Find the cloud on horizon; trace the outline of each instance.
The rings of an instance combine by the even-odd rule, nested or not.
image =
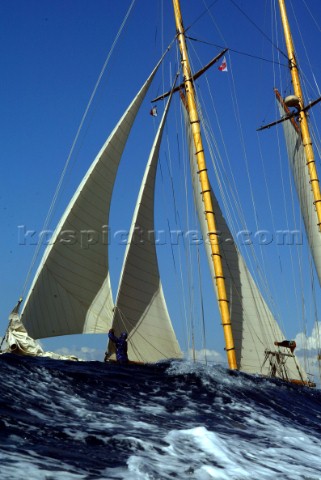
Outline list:
[[[68,356],[73,355],[80,359],[80,360],[89,361],[102,361],[104,357],[104,352],[101,350],[84,346],[80,347],[79,347],[74,346],[70,348],[68,347],[63,347],[55,350],[55,353],[62,355],[66,355]]]
[[[295,340],[297,345],[296,352],[302,350],[315,350],[320,349],[321,339],[321,322],[317,322],[312,329],[311,335],[309,337],[305,332],[301,332],[296,335]]]
[[[226,364],[226,359],[218,352],[214,350],[205,349],[201,349],[199,350],[195,350],[195,355],[196,361],[203,362],[207,361],[213,363]],[[188,352],[184,354],[187,359],[193,359],[193,350],[189,348]]]

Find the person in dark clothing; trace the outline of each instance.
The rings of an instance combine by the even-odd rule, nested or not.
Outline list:
[[[128,363],[127,348],[128,348],[127,341],[127,333],[125,332],[121,333],[120,337],[119,338],[115,336],[114,331],[113,329],[110,329],[108,335],[109,339],[115,344],[116,348],[116,358],[118,363],[122,363],[123,364]],[[106,360],[107,353],[106,351],[105,362]]]

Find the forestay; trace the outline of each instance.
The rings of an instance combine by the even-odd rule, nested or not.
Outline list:
[[[113,302],[110,282],[107,246],[108,242],[108,233],[105,227],[108,223],[111,199],[118,166],[130,131],[137,113],[150,85],[159,63],[122,117],[100,151],[71,200],[52,237],[51,244],[47,247],[26,300],[22,315],[24,324],[30,335],[37,339],[61,335],[85,333],[100,333],[107,332],[111,325],[113,308]],[[87,234],[95,240],[87,242]]]
[[[159,152],[165,121],[169,106],[169,99],[155,138],[147,164],[136,204],[129,235],[116,303],[113,321],[113,327],[118,336],[123,330],[129,334],[128,343],[128,356],[131,361],[148,362],[155,362],[162,359],[171,358],[180,358],[182,354],[172,326],[163,293],[159,272],[155,242],[154,211],[155,182]],[[108,351],[111,356],[114,352],[113,343],[109,342]]]

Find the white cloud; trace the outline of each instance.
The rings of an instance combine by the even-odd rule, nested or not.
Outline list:
[[[80,360],[89,361],[93,361],[98,360],[102,361],[104,357],[104,352],[98,349],[87,347],[86,346],[80,347],[79,347],[74,346],[70,348],[68,347],[63,347],[55,350],[55,353],[57,353],[61,355],[66,355],[68,356],[73,355],[80,359]]]
[[[313,328],[310,336],[308,336],[305,332],[301,332],[296,335],[295,339],[297,346],[297,351],[302,350],[315,350],[320,349],[321,331],[321,322],[316,323]]]
[[[317,322],[312,329],[311,334],[301,332],[296,335],[295,339],[297,346],[295,353],[298,360],[302,366],[303,366],[307,373],[311,375],[310,379],[316,383],[318,388],[320,388],[320,374],[321,372],[320,367],[321,367],[319,359],[318,361],[318,356],[320,352],[321,338],[321,322]]]
[[[195,350],[195,355],[196,361],[205,362],[205,360],[212,363],[226,363],[226,359],[222,357],[222,355],[218,352],[214,350],[204,349],[200,349],[202,350]],[[189,349],[186,355],[187,358],[192,359],[193,359],[193,350]]]

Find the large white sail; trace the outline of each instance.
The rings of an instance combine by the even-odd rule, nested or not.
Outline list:
[[[47,247],[26,300],[22,316],[23,322],[30,335],[35,338],[44,338],[53,336],[82,333],[104,333],[110,328],[113,314],[113,302],[110,282],[107,246],[108,242],[108,233],[107,229],[112,192],[119,163],[130,131],[137,113],[150,85],[158,66],[157,66],[136,96],[107,140],[89,169],[70,202],[55,231],[50,245]]]
[[[117,336],[125,330],[129,335],[128,342],[128,356],[130,361],[153,362],[168,358],[181,358],[181,353],[168,312],[161,284],[157,259],[154,229],[154,198],[155,182],[159,152],[164,124],[169,106],[168,102],[155,138],[145,171],[137,201],[129,236],[116,303],[113,325]],[[114,349],[111,341],[108,348],[111,355]]]
[[[310,248],[314,261],[320,284],[321,284],[321,234],[318,227],[318,220],[314,202],[313,192],[312,192],[308,170],[306,164],[306,158],[299,128],[297,125],[290,120],[283,121],[283,126],[289,161],[294,179],[297,192],[299,199],[301,212],[304,222]],[[281,116],[285,116],[287,113],[279,100],[278,104]]]
[[[274,344],[275,341],[282,342],[285,338],[259,290],[245,262],[234,241],[233,236],[222,213],[216,198],[212,190],[212,199],[217,231],[220,232],[220,244],[227,295],[230,307],[230,314],[238,368],[244,372],[269,375],[274,364],[279,360],[275,354],[279,351],[285,354],[286,370],[289,379],[302,380],[307,381],[307,375],[294,357],[290,354],[289,350],[281,347],[277,350]],[[195,202],[212,278],[215,292],[217,294],[214,269],[212,261],[210,244],[205,240],[208,238],[206,221],[195,157],[195,151],[193,139],[186,114],[186,119],[190,158],[190,163]],[[278,364],[279,370],[274,372],[275,376],[283,377],[284,368]]]

